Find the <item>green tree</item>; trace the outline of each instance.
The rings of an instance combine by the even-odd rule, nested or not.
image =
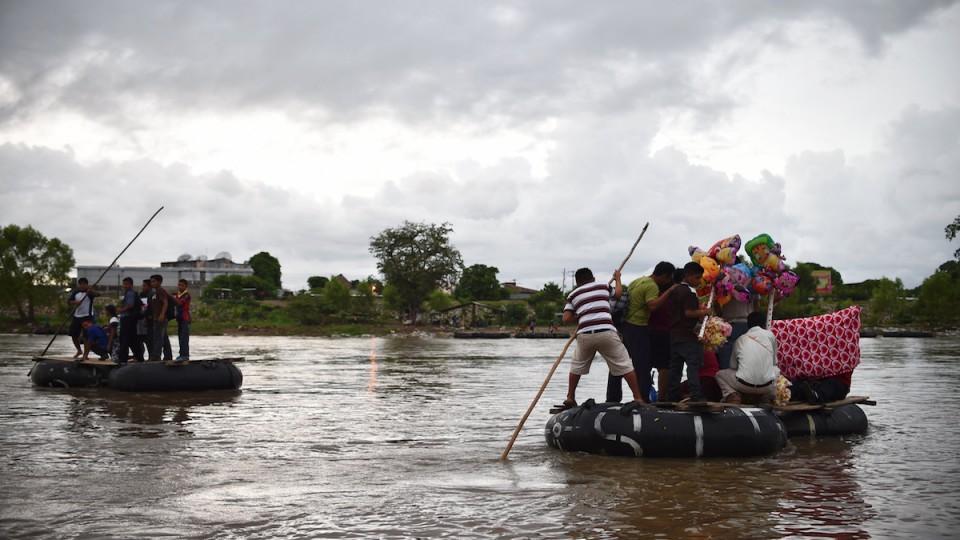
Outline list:
[[[249,259],[248,263],[253,270],[253,275],[261,278],[272,284],[277,289],[282,288],[281,277],[281,266],[279,260],[267,252],[263,251],[256,254]]]
[[[405,221],[402,226],[385,230],[371,239],[370,251],[377,259],[377,267],[389,285],[393,286],[404,311],[415,322],[422,303],[434,289],[453,286],[463,266],[461,255],[449,242],[449,235],[453,230],[448,223],[437,225]]]
[[[229,275],[221,275],[214,278],[203,291],[203,298],[207,300],[214,300],[219,299],[225,290],[229,290],[232,297],[254,296],[258,298],[265,298],[274,295],[276,288],[273,284],[255,275],[251,276]]]
[[[57,238],[48,239],[38,231],[30,226],[24,227],[11,224],[0,229],[0,304],[15,307],[21,320],[33,321],[35,316],[35,308],[39,303],[55,298],[57,287],[62,287],[69,282],[68,273],[75,263],[72,249]]]
[[[539,292],[545,300],[559,302],[563,300],[564,298],[563,294],[559,285],[553,282],[547,282]]]
[[[874,324],[888,324],[898,318],[904,312],[904,303],[903,299],[904,293],[903,282],[898,278],[893,281],[883,276],[877,283],[873,290],[869,305],[869,320]]]
[[[510,303],[506,305],[504,315],[504,322],[508,325],[516,325],[521,324],[527,321],[529,317],[529,312],[527,306],[522,303]]]
[[[324,288],[321,294],[324,304],[328,307],[330,311],[341,316],[349,312],[351,299],[349,290],[338,280],[330,280]]]
[[[916,312],[919,318],[930,324],[941,327],[954,326],[960,322],[960,264],[956,261],[948,261],[939,267],[937,271],[926,279],[921,286],[916,308]]]
[[[960,216],[957,216],[953,222],[945,227],[945,234],[946,238],[950,241],[954,240],[960,231]],[[956,259],[960,260],[960,247],[953,253]]]
[[[440,311],[449,308],[455,304],[454,298],[440,289],[436,289],[430,293],[426,301],[427,307],[433,311]]]
[[[499,272],[498,268],[481,264],[474,264],[464,269],[454,293],[456,297],[465,300],[497,300],[501,298],[501,288],[497,276]]]
[[[323,289],[329,281],[329,279],[325,277],[321,276],[312,276],[307,279],[308,286],[310,290],[314,290]]]

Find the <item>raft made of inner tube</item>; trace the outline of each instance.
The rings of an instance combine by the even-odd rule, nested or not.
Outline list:
[[[107,386],[120,391],[187,391],[240,389],[243,379],[241,371],[233,362],[243,358],[222,358],[190,361],[181,363],[171,362],[132,362],[121,366],[108,360],[47,357],[36,357],[29,375],[33,384],[42,387],[78,388]]]
[[[474,331],[476,332],[468,331],[455,331],[453,337],[460,339],[501,339],[510,338],[511,334],[507,332],[490,332]]]
[[[582,405],[560,412],[549,419],[544,430],[548,446],[567,451],[576,451],[617,456],[654,457],[744,457],[770,455],[786,445],[786,433],[781,422],[773,413],[757,408],[727,408],[717,412],[697,412],[661,409],[650,407],[630,407],[615,403],[596,404],[589,400]]]
[[[866,432],[868,427],[867,415],[857,404],[846,404],[832,409],[828,408],[806,411],[798,411],[781,413],[781,419],[787,432],[788,437],[807,436],[813,437],[820,436],[830,436],[854,434],[862,434]]]
[[[117,365],[109,361],[91,360],[79,362],[74,359],[50,358],[37,358],[29,374],[33,385],[43,387],[75,388],[84,387],[95,387],[105,385],[110,371]]]
[[[570,335],[566,332],[519,332],[513,335],[515,338],[524,339],[569,339]]]
[[[137,392],[216,390],[238,389],[242,386],[242,372],[231,361],[209,360],[202,360],[179,363],[169,362],[153,362],[133,363],[112,370],[109,375],[108,386],[114,390]]]

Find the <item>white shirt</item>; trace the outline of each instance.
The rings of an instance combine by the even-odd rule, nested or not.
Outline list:
[[[736,370],[736,377],[750,384],[762,385],[775,380],[779,374],[779,370],[776,364],[776,340],[773,333],[756,325],[751,328],[735,342],[732,352],[730,367]]]
[[[72,298],[73,301],[78,301],[81,303],[75,306],[73,316],[77,318],[82,318],[92,316],[92,302],[87,297],[87,293],[78,290]]]

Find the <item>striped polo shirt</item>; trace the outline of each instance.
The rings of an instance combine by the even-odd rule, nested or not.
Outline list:
[[[588,331],[609,330],[615,330],[612,319],[610,302],[612,293],[612,288],[602,282],[590,282],[574,289],[567,297],[567,302],[563,311],[571,311],[576,314],[578,321],[577,334]]]

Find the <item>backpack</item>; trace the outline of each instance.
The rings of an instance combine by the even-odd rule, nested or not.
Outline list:
[[[166,294],[168,303],[166,312],[165,316],[168,321],[175,319],[176,311],[176,303],[173,296],[168,293]]]

